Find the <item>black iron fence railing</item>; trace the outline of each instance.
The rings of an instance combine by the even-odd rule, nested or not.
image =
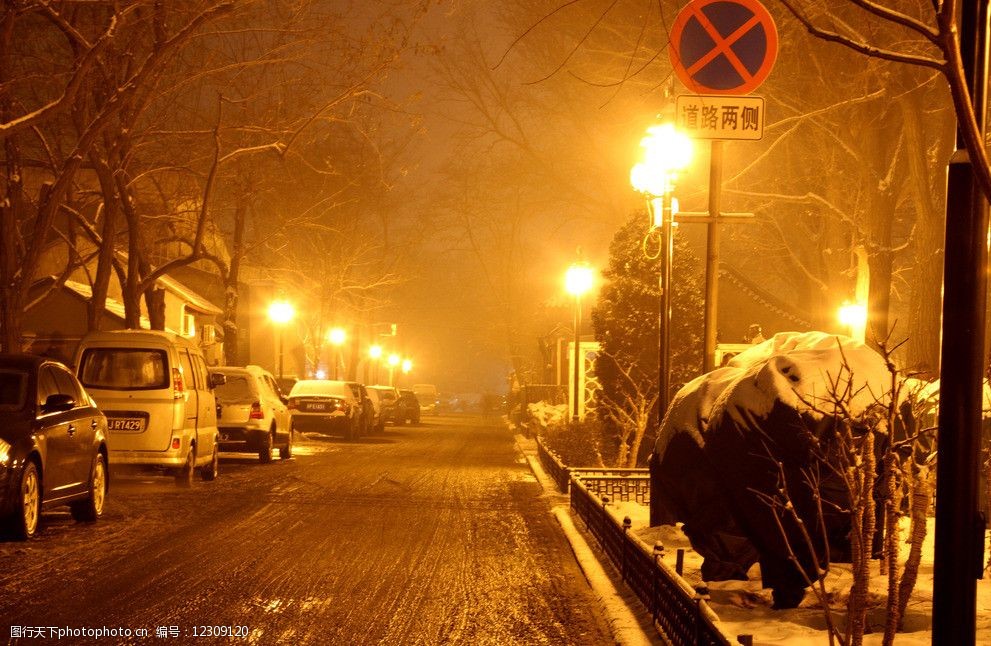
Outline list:
[[[650,478],[648,469],[597,469],[575,468],[570,472],[582,480],[585,487],[595,498],[600,499],[605,496],[614,501],[634,501],[643,505],[650,505]]]
[[[538,438],[537,443],[538,456],[541,464],[544,469],[554,480],[559,490],[563,493],[568,493],[571,475],[570,470],[553,451],[546,447],[542,441]]]
[[[714,614],[690,587],[657,558],[647,553],[644,546],[634,537],[629,535],[629,524],[618,521],[609,513],[601,497],[588,490],[585,475],[577,475],[571,479],[570,494],[571,506],[584,521],[586,527],[619,570],[624,580],[651,614],[656,627],[664,638],[676,646],[730,646],[730,641],[713,625]]]

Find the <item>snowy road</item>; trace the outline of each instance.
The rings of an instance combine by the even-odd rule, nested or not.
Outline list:
[[[130,475],[115,478],[105,517],[93,526],[78,525],[63,513],[45,514],[41,535],[30,543],[0,542],[0,638],[48,627],[118,630],[117,637],[100,639],[99,643],[406,644],[612,644],[612,639],[564,537],[529,470],[515,450],[511,434],[501,428],[479,426],[477,418],[425,417],[421,427],[387,427],[387,434],[352,443],[310,435],[297,443],[294,460],[263,465],[248,457],[222,459],[220,478],[211,484],[197,480],[191,490],[177,489],[167,477]],[[228,630],[243,639],[198,637]],[[17,641],[24,644],[56,642],[31,636]],[[58,643],[98,643],[67,637]]]

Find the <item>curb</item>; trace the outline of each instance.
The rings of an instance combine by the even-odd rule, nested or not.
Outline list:
[[[545,495],[552,498],[551,512],[557,520],[587,581],[599,603],[616,644],[624,646],[641,646],[663,643],[659,636],[648,634],[610,577],[599,558],[584,538],[572,519],[568,497],[558,492],[556,485],[543,469],[536,457],[525,450],[520,442],[521,436],[514,437],[517,448],[523,455],[543,490]]]

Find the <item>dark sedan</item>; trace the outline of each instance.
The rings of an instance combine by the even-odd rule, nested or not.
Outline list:
[[[102,515],[109,483],[107,435],[107,420],[75,377],[62,363],[42,357],[24,354],[0,354],[0,518],[5,518],[15,538],[26,539],[36,534],[42,510],[68,504],[73,517],[81,521],[94,521]]]

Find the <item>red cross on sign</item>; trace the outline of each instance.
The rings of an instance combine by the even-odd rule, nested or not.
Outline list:
[[[696,93],[744,95],[753,92],[769,75],[777,56],[778,38],[775,23],[767,9],[757,0],[693,0],[679,12],[672,26],[669,49],[669,54],[675,73],[688,89]]]

